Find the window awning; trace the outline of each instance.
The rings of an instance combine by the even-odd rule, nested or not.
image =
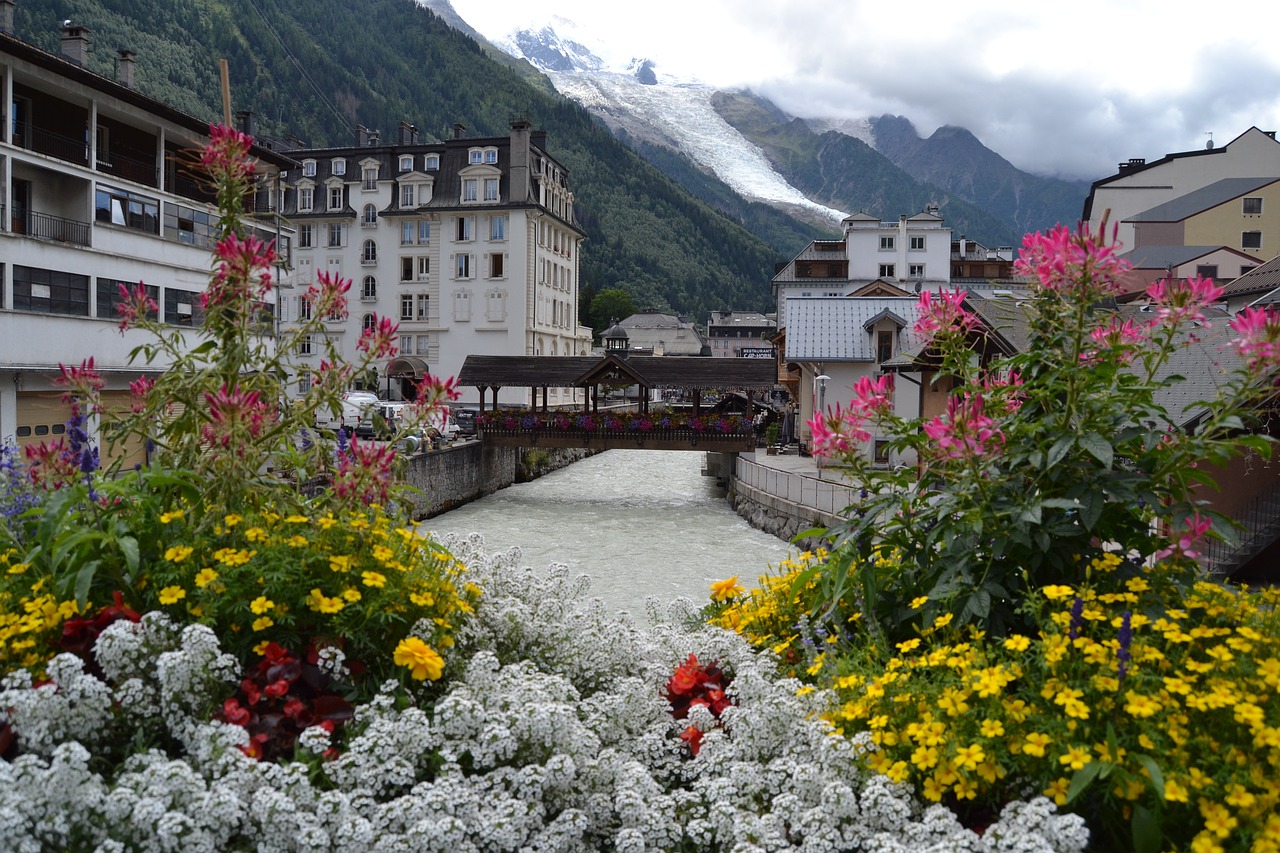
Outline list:
[[[400,356],[389,361],[387,368],[387,377],[392,378],[403,378],[422,379],[429,371],[428,365],[423,359],[413,356]]]

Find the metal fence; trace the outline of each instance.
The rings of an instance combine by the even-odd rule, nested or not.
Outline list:
[[[847,484],[825,480],[760,464],[739,454],[735,464],[735,480],[759,491],[827,516],[837,516],[856,501],[856,491]]]

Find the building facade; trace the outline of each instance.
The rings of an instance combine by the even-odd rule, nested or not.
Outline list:
[[[709,315],[707,326],[707,342],[713,357],[746,357],[773,358],[774,347],[769,340],[777,329],[776,321],[756,312],[715,311]]]
[[[198,152],[208,139],[209,123],[169,107],[133,89],[134,54],[120,50],[116,80],[87,69],[91,35],[85,26],[64,25],[61,55],[37,48],[12,34],[13,1],[0,0],[0,101],[5,119],[0,124],[0,443],[23,446],[63,435],[68,412],[54,383],[60,364],[77,365],[91,357],[106,381],[102,400],[106,411],[128,407],[128,384],[144,373],[164,370],[165,363],[130,364],[129,351],[151,337],[133,329],[120,334],[116,309],[120,287],[145,283],[159,307],[158,318],[180,328],[198,325],[201,294],[207,287],[217,218],[210,194],[197,177]],[[260,182],[253,203],[260,237],[278,240],[281,265],[289,263],[290,241],[271,211],[275,179],[288,158],[257,147]],[[131,464],[142,459],[142,447],[101,447],[108,459],[120,457]],[[91,437],[100,438],[102,425],[95,419],[88,424]]]
[[[354,146],[289,151],[301,166],[285,175],[284,212],[296,229],[296,292],[285,294],[282,315],[285,325],[309,315],[304,293],[322,271],[352,280],[349,316],[328,319],[325,334],[351,359],[363,330],[386,316],[399,323],[400,355],[377,376],[378,391],[392,398],[411,397],[413,383],[425,373],[454,377],[468,355],[589,355],[592,331],[577,322],[580,252],[585,233],[576,225],[567,170],[548,153],[545,134],[532,131],[528,122],[515,121],[508,136],[473,138],[458,126],[452,140],[422,143],[415,128],[402,121],[395,140],[384,143],[377,134],[358,127]],[[550,389],[549,403],[564,405],[579,402],[575,389]],[[500,403],[528,403],[524,390],[501,390]],[[318,359],[323,350],[317,346],[296,354],[300,360]]]

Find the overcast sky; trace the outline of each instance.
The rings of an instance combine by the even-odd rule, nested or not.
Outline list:
[[[1253,126],[1280,131],[1280,4],[1270,0],[1216,0],[1212,3],[1160,0],[1078,0],[1072,3],[1014,0],[882,2],[823,0],[451,0],[458,14],[492,40],[516,27],[561,16],[608,44],[608,53],[652,58],[658,73],[729,88],[751,88],[791,114],[806,117],[860,118],[888,113],[909,117],[923,137],[945,123],[969,128],[984,144],[1026,171],[1092,180],[1114,174],[1119,161],[1203,147],[1210,138],[1222,146]]]

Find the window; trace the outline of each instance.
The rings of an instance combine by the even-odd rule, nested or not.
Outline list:
[[[495,290],[488,293],[486,301],[486,319],[493,322],[501,322],[506,320],[506,307],[505,305],[506,295],[504,291]]]
[[[375,313],[365,313],[361,319],[362,331],[367,332],[376,330],[377,326],[377,319]]]
[[[1242,200],[1242,211],[1244,215],[1261,215],[1263,211],[1263,199],[1259,197],[1247,197]]]
[[[415,206],[414,200],[415,194],[415,186],[411,184],[401,185],[400,192],[400,206],[404,208],[411,208]]]
[[[877,438],[874,442],[874,460],[875,464],[887,466],[890,462],[890,441]]]
[[[298,209],[302,212],[310,212],[313,207],[313,189],[309,187],[299,187],[298,192]]]
[[[909,278],[921,279],[925,277],[925,264],[909,264]]]
[[[216,218],[205,210],[200,210],[179,204],[165,204],[164,209],[164,233],[165,237],[187,244],[203,247],[211,247],[216,241]]]
[[[428,321],[430,317],[430,298],[428,294],[418,294],[416,300],[417,311],[416,315],[416,319],[420,321]]]
[[[877,362],[883,362],[888,360],[892,357],[894,349],[894,333],[891,331],[879,331],[877,334]]]
[[[312,248],[314,244],[313,239],[313,224],[300,224],[298,227],[298,240],[299,248]]]
[[[489,239],[492,241],[501,241],[505,240],[505,231],[506,217],[502,215],[490,216],[490,232]]]
[[[892,236],[881,236],[879,239],[879,246],[880,250],[893,250],[895,247],[895,238]]]
[[[401,270],[400,279],[402,282],[411,281],[413,278],[413,258],[409,257],[401,257]]]
[[[300,394],[306,394],[312,386],[312,381],[310,375],[306,373],[302,373],[298,375],[297,384],[297,392]]]
[[[377,181],[379,173],[377,166],[367,166],[362,169],[363,190],[377,190]]]
[[[1262,248],[1262,231],[1244,231],[1241,236],[1241,245],[1243,249],[1252,249],[1257,250]]]
[[[490,148],[485,150],[484,155],[484,162],[487,164],[497,164],[497,148]]]
[[[455,292],[453,301],[454,305],[454,320],[458,322],[470,322],[470,296],[469,292],[460,290]]]
[[[456,256],[456,278],[461,279],[471,278],[472,274],[471,267],[471,255],[468,253],[461,253]]]
[[[304,356],[309,356],[313,354],[312,337],[309,333],[299,336],[297,354]]]
[[[921,251],[925,249],[925,236],[910,236],[910,249],[916,251]]]
[[[879,277],[885,279],[891,279],[895,277],[895,264],[879,264]]]
[[[425,167],[427,171],[435,171],[439,169],[439,154],[428,154],[426,156]]]
[[[160,212],[158,200],[120,189],[99,185],[96,191],[96,210],[95,217],[98,222],[112,224],[155,234],[160,234]]]
[[[457,241],[470,241],[472,238],[472,221],[470,217],[457,217]]]
[[[308,321],[312,319],[312,304],[310,299],[305,296],[300,296],[298,304],[298,320],[303,321]]]
[[[333,175],[338,176],[344,176],[346,171],[346,163],[344,159],[336,159],[332,161],[331,170]]]
[[[469,152],[468,160],[469,164],[479,164],[483,163],[483,150],[478,148],[471,148]]]
[[[504,261],[505,255],[502,253],[493,253],[489,255],[490,263],[490,267],[489,278],[500,278],[504,277]]]
[[[89,277],[65,272],[14,265],[13,270],[13,309],[74,316],[89,316]]]
[[[194,326],[199,324],[201,318],[199,293],[168,287],[164,289],[164,321],[170,324],[184,326]]]
[[[412,294],[405,293],[400,295],[400,319],[405,321],[413,319],[414,305],[415,296]]]
[[[343,227],[342,223],[330,223],[328,227],[328,247],[341,247],[343,244]]]
[[[417,222],[418,228],[418,243],[421,245],[429,244],[430,240],[431,224],[429,221],[424,220]]]
[[[316,173],[316,160],[304,160],[302,166],[303,175],[306,177],[315,177]]]
[[[366,204],[363,209],[362,224],[366,227],[372,227],[377,225],[377,210],[375,205],[371,204]]]
[[[344,206],[343,201],[343,187],[339,186],[334,186],[329,188],[329,196],[328,209],[331,211],[341,210]]]
[[[376,301],[377,295],[377,287],[375,277],[371,276],[365,276],[362,283],[361,298],[362,301]]]
[[[361,263],[365,265],[369,265],[376,264],[377,260],[377,251],[375,242],[370,239],[363,242],[362,246]]]
[[[430,340],[430,335],[418,335],[416,342],[416,355],[421,356],[426,356],[429,354]]]
[[[1196,275],[1200,277],[1216,279],[1218,276],[1218,265],[1198,265],[1196,268]]]
[[[499,198],[499,180],[496,178],[489,178],[484,180],[484,192],[483,199],[487,202],[496,202]]]
[[[473,178],[469,178],[463,180],[463,185],[462,202],[477,202],[478,180]]]
[[[1250,272],[1255,269],[1257,265],[1247,264],[1241,266],[1240,271],[1240,275],[1244,275]]]
[[[135,281],[124,281],[99,277],[96,281],[97,299],[96,316],[100,318],[119,320],[119,315],[117,309],[124,299],[121,294],[121,286],[132,292],[139,283]],[[145,285],[147,296],[158,304],[160,293],[158,286]],[[148,311],[148,319],[158,319],[158,308],[153,311]]]
[[[421,256],[417,258],[417,268],[416,277],[418,281],[423,282],[428,281],[430,276],[430,256]]]
[[[414,159],[412,155],[402,155],[399,159],[399,169],[403,172],[411,171],[414,166]]]

